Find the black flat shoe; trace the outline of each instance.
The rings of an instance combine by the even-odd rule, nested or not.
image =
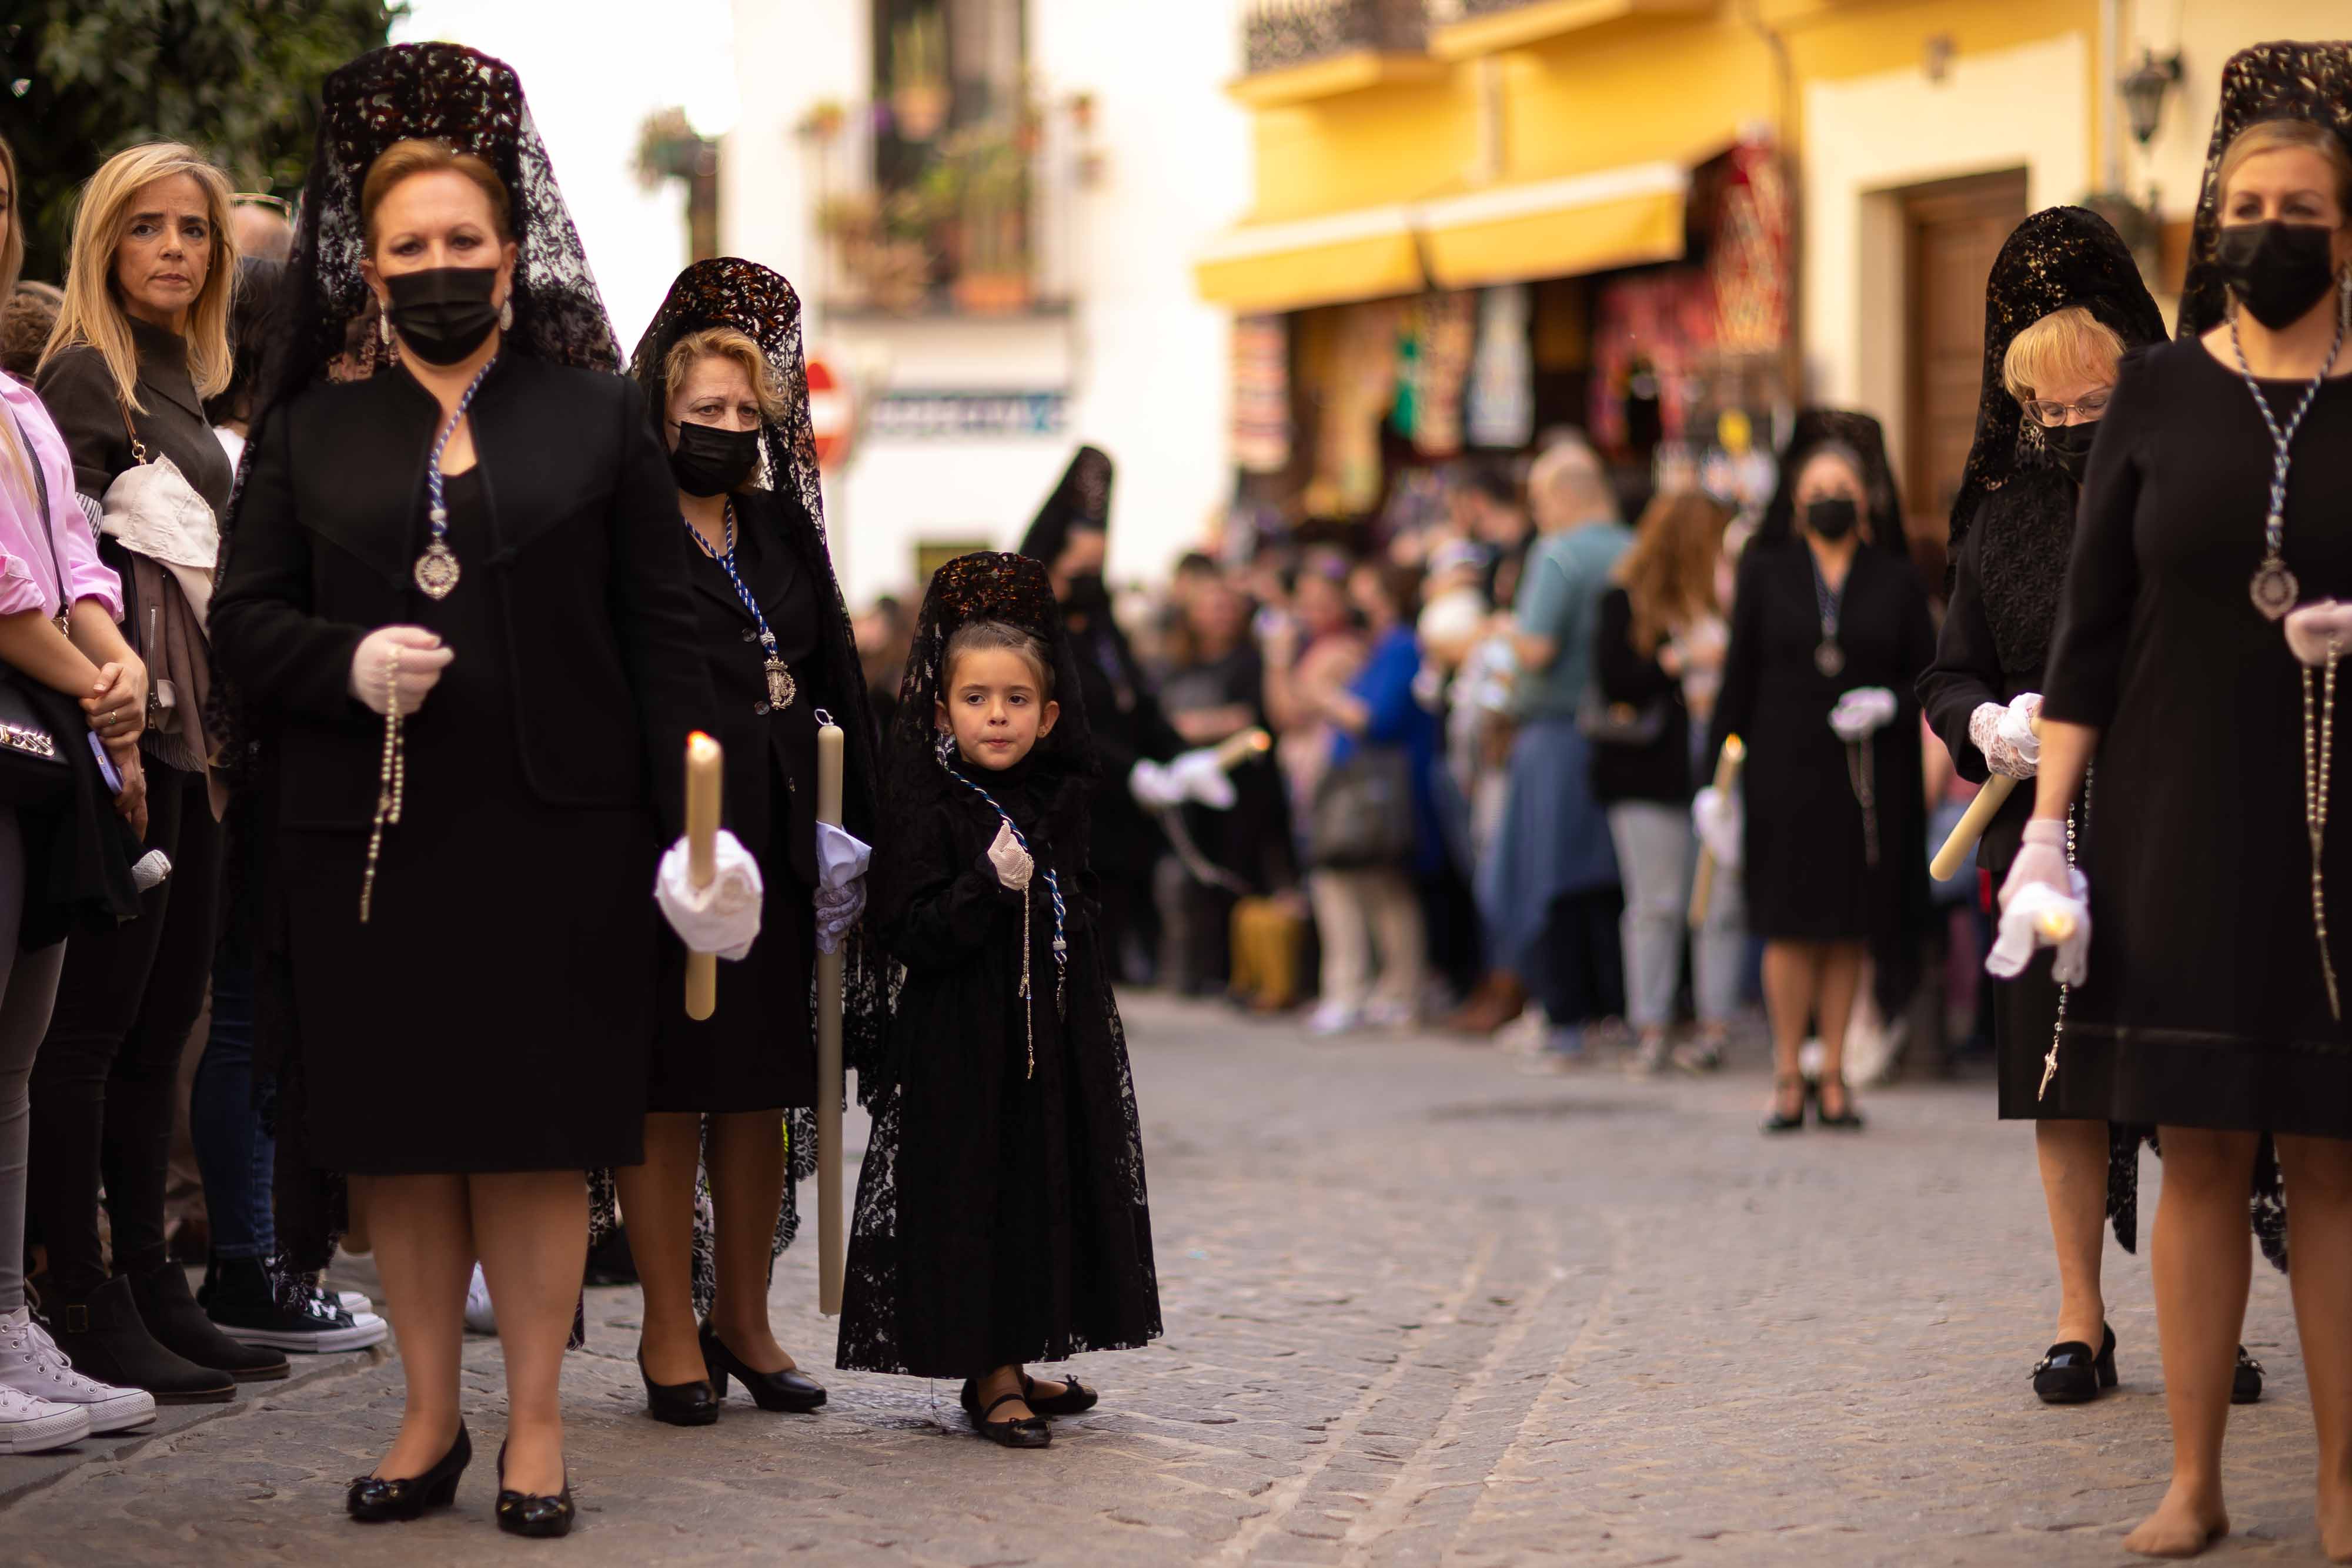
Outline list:
[[[1093,1409],[1098,1403],[1098,1393],[1086,1387],[1074,1377],[1064,1378],[1065,1393],[1045,1398],[1038,1396],[1034,1381],[1024,1375],[1022,1380],[1024,1400],[1036,1415],[1048,1417],[1078,1416]]]
[[[2117,1341],[2111,1327],[2104,1327],[2102,1346],[2095,1354],[2090,1346],[2083,1342],[2063,1342],[2053,1344],[2032,1370],[2032,1387],[2038,1397],[2046,1404],[2067,1405],[2086,1403],[2097,1398],[2103,1390],[2116,1386],[2118,1381],[2115,1360]]]
[[[561,1492],[554,1496],[524,1493],[505,1489],[503,1482],[503,1461],[506,1444],[502,1443],[497,1465],[500,1485],[494,1506],[498,1527],[508,1533],[531,1538],[553,1538],[567,1535],[576,1516],[574,1500],[568,1483],[568,1466]]]
[[[1816,1122],[1822,1128],[1843,1131],[1859,1131],[1864,1126],[1864,1120],[1854,1108],[1852,1092],[1843,1079],[1830,1081],[1835,1083],[1843,1109],[1839,1114],[1832,1116],[1827,1110],[1827,1094],[1816,1089],[1813,1097]]]
[[[755,1371],[729,1350],[708,1321],[700,1326],[699,1343],[717,1399],[724,1400],[730,1378],[740,1381],[762,1411],[808,1414],[825,1405],[829,1396],[824,1386],[796,1369],[770,1373]]]
[[[1776,1077],[1774,1086],[1774,1102],[1771,1113],[1761,1125],[1761,1130],[1768,1134],[1782,1134],[1800,1130],[1805,1125],[1807,1104],[1811,1098],[1811,1092],[1801,1078],[1790,1077],[1787,1078]],[[1793,1113],[1782,1110],[1782,1095],[1790,1086],[1801,1089]]]
[[[2232,1405],[2251,1405],[2260,1402],[2263,1390],[2264,1370],[2261,1363],[2252,1358],[2242,1343],[2238,1348],[2232,1385],[2231,1400]]]
[[[657,1384],[651,1378],[640,1358],[638,1364],[646,1396],[648,1412],[655,1419],[677,1427],[699,1427],[714,1424],[719,1417],[720,1400],[719,1390],[708,1379],[673,1385]]]
[[[972,1385],[967,1381],[964,1397],[965,1407],[971,1415],[975,1434],[1003,1447],[1023,1449],[1042,1449],[1051,1445],[1051,1428],[1045,1416],[1033,1413],[1029,1417],[999,1421],[989,1420],[994,1410],[1011,1403],[1026,1403],[1023,1393],[1009,1393],[990,1403],[984,1410],[975,1408],[978,1399]]]
[[[387,1479],[372,1475],[354,1478],[348,1487],[346,1505],[349,1516],[362,1522],[404,1521],[417,1519],[426,1509],[449,1507],[453,1502],[463,1473],[473,1456],[468,1433],[462,1420],[457,1436],[447,1453],[428,1470],[414,1478]]]

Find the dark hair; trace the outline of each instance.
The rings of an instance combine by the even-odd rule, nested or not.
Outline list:
[[[968,621],[950,635],[942,657],[940,685],[943,696],[952,686],[953,670],[959,659],[970,652],[1004,649],[1024,658],[1038,679],[1042,700],[1055,699],[1055,674],[1044,643],[1034,634],[1002,621]]]
[[[239,259],[237,285],[232,300],[229,330],[232,371],[229,385],[216,397],[205,401],[206,420],[216,425],[248,417],[286,275],[285,263],[247,256]]]
[[[1524,486],[1517,466],[1508,459],[1489,459],[1470,460],[1462,466],[1461,481],[1466,488],[1501,505],[1517,507],[1525,504]]]
[[[1371,572],[1382,595],[1393,609],[1400,622],[1410,626],[1417,616],[1423,577],[1418,570],[1380,558],[1367,558],[1357,562],[1354,570]]]
[[[1176,562],[1173,575],[1178,578],[1202,575],[1220,575],[1220,570],[1216,560],[1200,550],[1187,551]]]

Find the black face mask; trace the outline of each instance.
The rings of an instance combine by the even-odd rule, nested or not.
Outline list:
[[[2041,434],[2043,445],[2058,466],[2079,486],[2083,481],[2088,460],[2098,432],[2097,422],[2042,428]]]
[[[425,361],[436,365],[455,365],[468,357],[498,325],[499,308],[491,301],[498,276],[495,267],[438,267],[385,277],[390,298],[388,316],[404,344]]]
[[[1854,531],[1859,522],[1859,510],[1853,500],[1840,497],[1818,500],[1811,503],[1805,507],[1805,525],[1810,532],[1828,542],[1840,541]]]
[[[2254,319],[2272,330],[2284,329],[2314,308],[2335,284],[2330,247],[2333,232],[2325,226],[2272,221],[2222,226],[2217,238],[2213,260],[2221,277]]]
[[[670,466],[681,490],[689,495],[708,497],[740,488],[757,470],[760,458],[761,428],[735,431],[691,422],[678,423],[678,443],[670,454]]]
[[[1066,597],[1064,601],[1065,610],[1079,613],[1107,612],[1111,606],[1105,580],[1098,572],[1074,576],[1069,579]]]

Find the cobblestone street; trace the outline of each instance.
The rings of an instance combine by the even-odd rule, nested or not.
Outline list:
[[[1212,1009],[1140,998],[1130,1005],[1168,1333],[1152,1350],[1081,1364],[1106,1400],[1041,1454],[1006,1453],[965,1436],[953,1386],[830,1372],[832,1325],[815,1313],[813,1231],[778,1270],[778,1333],[834,1391],[819,1417],[763,1416],[738,1396],[716,1428],[681,1432],[646,1418],[633,1359],[635,1292],[592,1291],[590,1348],[566,1372],[572,1477],[584,1511],[574,1540],[529,1548],[491,1528],[497,1345],[471,1342],[469,1412],[479,1458],[454,1511],[409,1526],[355,1527],[340,1516],[344,1479],[368,1469],[397,1419],[397,1365],[371,1355],[247,1395],[218,1416],[63,1466],[0,1459],[0,1537],[8,1563],[476,1563],[530,1553],[579,1563],[660,1565],[759,1561],[946,1564],[2099,1564],[2126,1562],[2119,1536],[2159,1495],[2168,1451],[2146,1264],[2108,1248],[2121,1395],[2072,1411],[2037,1406],[2026,1373],[2049,1335],[2055,1294],[2027,1131],[1993,1122],[1990,1084],[1907,1085],[1866,1097],[1867,1133],[1761,1138],[1759,1051],[1717,1080],[1630,1081],[1611,1068],[1533,1078],[1509,1055],[1427,1038],[1324,1042]],[[2237,1533],[2216,1561],[2315,1562],[2309,1418],[2283,1281],[2260,1269],[2245,1338],[2272,1373],[2264,1403],[2232,1414],[2229,1483]],[[2152,1221],[2157,1168],[2149,1159],[2142,1210]]]

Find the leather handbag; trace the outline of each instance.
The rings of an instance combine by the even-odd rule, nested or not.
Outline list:
[[[1415,844],[1411,756],[1400,747],[1363,746],[1328,770],[1318,786],[1311,802],[1307,844],[1311,864],[1321,869],[1341,870],[1402,866],[1412,861]]]
[[[1580,733],[1597,745],[1643,747],[1656,744],[1665,731],[1669,717],[1669,699],[1660,696],[1642,705],[1606,701],[1596,684],[1588,688],[1579,706],[1577,721]]]
[[[71,762],[58,748],[68,732],[56,716],[58,703],[44,699],[64,699],[15,669],[0,665],[0,804],[21,808],[40,808],[55,804],[70,791],[76,777]],[[60,609],[58,619],[62,632],[67,594],[50,527],[50,499],[39,455],[12,409],[10,415],[19,446],[32,468],[39,513],[34,530],[47,547]]]

